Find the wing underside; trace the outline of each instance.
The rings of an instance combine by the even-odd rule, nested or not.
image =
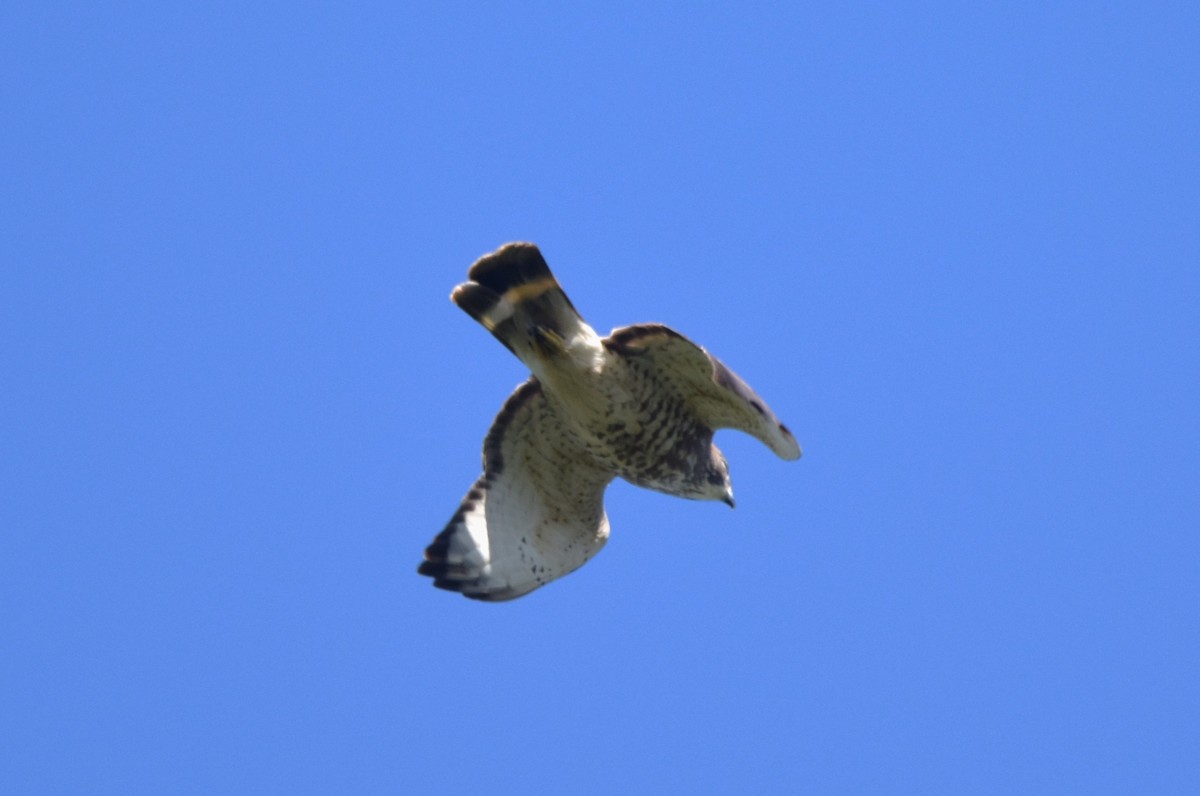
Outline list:
[[[535,379],[531,379],[516,389],[497,417],[484,443],[484,471],[447,525],[426,550],[419,572],[434,578],[434,585],[475,599],[498,601],[518,597],[570,572],[589,560],[606,542],[609,528],[603,505],[603,492],[613,476],[600,467],[561,419]]]
[[[783,459],[792,460],[801,456],[800,447],[790,431],[750,386],[719,360],[682,335],[665,326],[657,324],[642,324],[615,329],[604,342],[612,350],[626,356],[649,360],[656,371],[673,383],[701,421],[713,428],[731,428],[745,432],[757,438]]]

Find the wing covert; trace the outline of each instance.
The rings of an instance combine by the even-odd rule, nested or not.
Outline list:
[[[639,324],[615,329],[604,342],[610,349],[626,356],[651,359],[657,371],[675,384],[701,420],[714,428],[731,428],[743,431],[757,438],[783,459],[792,460],[801,457],[801,448],[790,431],[751,387],[718,359],[684,336],[661,324]]]

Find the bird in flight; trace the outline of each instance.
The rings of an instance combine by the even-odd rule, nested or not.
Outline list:
[[[756,393],[724,364],[680,334],[660,324],[626,325],[602,339],[580,316],[556,280],[536,245],[512,242],[476,261],[468,271],[469,281],[455,287],[450,298],[526,364],[533,373],[504,403],[483,444],[483,471],[443,531],[428,546],[417,572],[433,578],[433,585],[479,600],[500,601],[517,598],[577,569],[600,550],[610,534],[603,503],[604,490],[615,477],[674,496],[735,504],[727,462],[712,440],[716,428],[734,428],[755,436],[785,461],[800,458],[801,450],[793,435]]]

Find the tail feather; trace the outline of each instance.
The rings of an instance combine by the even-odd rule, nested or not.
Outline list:
[[[534,335],[568,340],[586,325],[559,285],[536,245],[529,243],[510,243],[476,261],[467,272],[471,281],[457,286],[451,297],[456,304],[489,330],[507,347],[524,360],[532,351]]]
[[[486,326],[494,314],[497,306],[501,300],[501,296],[484,286],[473,282],[458,284],[451,295],[452,300],[462,309],[477,321]]]
[[[514,333],[514,324],[511,305],[505,303],[499,295],[483,285],[473,282],[459,284],[451,294],[452,300],[473,318],[490,331],[502,343],[512,351],[516,353],[510,340]]]
[[[561,290],[539,249],[534,243],[508,243],[497,250],[478,259],[469,269],[468,278],[513,301],[551,289]]]

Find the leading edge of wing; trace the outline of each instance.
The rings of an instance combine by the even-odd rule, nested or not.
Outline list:
[[[647,355],[658,358],[659,365],[663,366],[662,358],[684,362],[691,368],[689,375],[693,377],[688,385],[707,395],[701,397],[718,398],[720,405],[707,407],[711,416],[703,419],[712,422],[713,428],[728,427],[749,433],[764,443],[777,455],[786,460],[798,459],[801,455],[801,448],[790,430],[779,419],[766,403],[745,381],[709,352],[680,333],[662,324],[638,324],[614,329],[604,343],[611,350],[630,356]],[[673,370],[678,373],[682,370],[676,366]]]

